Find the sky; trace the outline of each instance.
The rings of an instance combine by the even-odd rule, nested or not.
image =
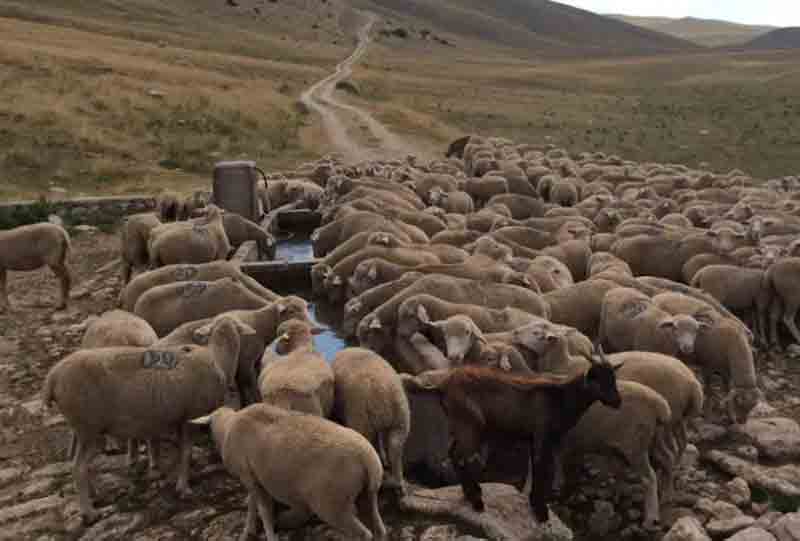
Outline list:
[[[800,0],[671,0],[667,1],[659,0],[556,0],[560,2],[598,13],[616,13],[630,15],[644,15],[651,16],[712,18],[747,24],[759,24],[779,26],[800,26]]]

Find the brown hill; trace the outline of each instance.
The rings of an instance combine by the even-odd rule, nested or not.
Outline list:
[[[355,6],[374,10],[388,17],[398,17],[467,39],[474,39],[525,50],[541,56],[598,56],[643,55],[689,51],[697,49],[696,45],[687,41],[570,6],[547,0],[505,0],[501,1],[469,0],[350,0]]]
[[[727,21],[689,17],[679,18],[655,17],[643,17],[613,14],[608,16],[613,18],[656,31],[664,33],[708,47],[726,46],[743,44],[761,35],[776,29],[777,27],[739,24]]]
[[[793,49],[800,48],[800,27],[787,27],[778,29],[758,37],[745,44],[745,47],[749,49]]]

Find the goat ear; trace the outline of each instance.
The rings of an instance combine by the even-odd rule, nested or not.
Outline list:
[[[200,417],[196,418],[189,421],[189,425],[190,424],[197,426],[211,426],[212,416],[210,415]]]

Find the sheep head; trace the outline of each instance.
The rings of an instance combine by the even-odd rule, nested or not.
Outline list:
[[[658,329],[669,333],[677,346],[679,353],[686,355],[690,355],[694,353],[695,344],[698,333],[702,327],[709,325],[705,322],[700,322],[690,315],[679,314],[674,316],[665,318],[658,323]]]
[[[446,348],[446,354],[449,360],[460,364],[473,347],[478,343],[487,343],[481,331],[470,317],[462,315],[456,315],[445,320],[429,323],[429,325],[439,330],[444,337]]]
[[[384,325],[376,314],[372,313],[364,317],[359,324],[357,330],[357,336],[362,347],[366,347],[381,354],[391,343],[392,338],[391,333],[391,329]]]

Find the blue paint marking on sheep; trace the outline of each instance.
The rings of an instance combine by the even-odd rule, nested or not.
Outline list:
[[[192,282],[185,285],[181,290],[181,296],[187,298],[196,297],[204,293],[208,289],[208,284],[203,282]]]
[[[157,351],[152,350],[144,352],[142,362],[144,368],[149,369],[154,369],[171,370],[176,368],[178,364],[177,356],[174,352],[166,351]]]
[[[198,270],[196,268],[189,266],[180,266],[174,270],[174,275],[177,281],[187,281],[193,278],[198,274]]]

